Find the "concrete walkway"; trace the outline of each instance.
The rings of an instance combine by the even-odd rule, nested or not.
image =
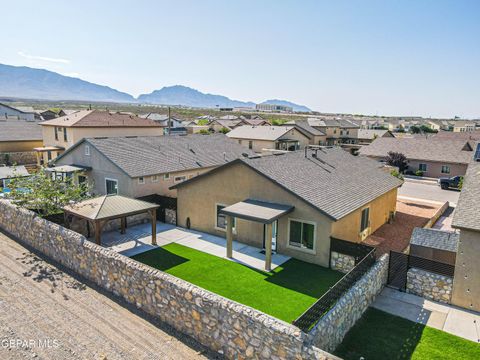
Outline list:
[[[126,233],[122,235],[119,231],[113,231],[102,234],[102,245],[106,247],[110,247],[114,250],[126,256],[132,256],[162,246],[172,243],[176,243],[188,247],[216,256],[226,258],[226,239],[221,237],[192,230],[181,228],[174,225],[157,222],[157,246],[151,245],[151,227],[150,223],[137,225],[127,228]],[[233,240],[233,258],[232,260],[250,267],[263,271],[265,267],[265,255],[261,253],[262,249],[244,244]],[[272,270],[290,259],[290,257],[282,254],[272,254]]]
[[[372,305],[372,307],[409,320],[429,326],[466,339],[479,343],[480,341],[480,313],[474,312],[448,305],[438,303],[410,294],[405,293],[391,288],[385,287]]]

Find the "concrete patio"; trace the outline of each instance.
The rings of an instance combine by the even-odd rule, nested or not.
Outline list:
[[[120,230],[102,233],[102,246],[110,248],[126,256],[133,256],[171,243],[175,243],[226,259],[226,239],[224,238],[192,230],[181,228],[174,225],[157,222],[157,246],[151,244],[151,226],[149,223],[128,227],[125,234],[120,234]],[[261,253],[262,249],[233,241],[233,258],[231,260],[259,270],[264,271],[265,265],[265,255]],[[272,270],[290,259],[289,256],[278,254],[272,254]]]

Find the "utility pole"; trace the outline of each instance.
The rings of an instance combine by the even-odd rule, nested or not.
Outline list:
[[[168,108],[168,118],[167,122],[168,126],[168,135],[170,135],[171,129],[171,116],[170,105]]]

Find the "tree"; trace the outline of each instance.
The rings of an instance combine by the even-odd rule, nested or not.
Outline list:
[[[197,133],[204,135],[210,135],[210,131],[206,129],[202,129]]]
[[[6,197],[19,206],[38,212],[39,215],[44,217],[50,215],[60,213],[65,205],[77,202],[88,198],[88,186],[84,184],[75,184],[71,177],[64,179],[54,178],[43,169],[37,173],[29,177],[20,177],[12,178],[9,183],[10,192]]]
[[[405,179],[404,178],[403,175],[399,173],[396,169],[393,169],[390,173],[391,175],[396,177],[401,180]]]
[[[397,167],[399,168],[399,172],[402,173],[406,170],[407,166],[407,160],[405,155],[401,153],[395,152],[388,152],[385,161],[388,165]]]
[[[222,127],[219,131],[221,133],[226,134],[231,131],[227,128],[226,127]]]
[[[209,121],[208,119],[200,119],[199,121],[198,119],[197,125],[206,125],[210,122]]]

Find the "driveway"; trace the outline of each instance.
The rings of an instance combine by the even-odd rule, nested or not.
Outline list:
[[[11,238],[0,232],[0,359],[24,359],[29,358],[62,360],[71,359],[198,359],[213,358],[217,355],[210,352],[190,338],[161,323],[142,315],[133,307],[109,296],[98,289],[68,274],[61,268],[48,263],[21,246]]]
[[[436,182],[431,181],[420,181],[416,180],[406,179],[404,183],[398,192],[398,195],[408,197],[444,202],[449,201],[451,206],[455,206],[458,201],[459,196],[461,192],[454,190],[443,190],[438,186]]]

